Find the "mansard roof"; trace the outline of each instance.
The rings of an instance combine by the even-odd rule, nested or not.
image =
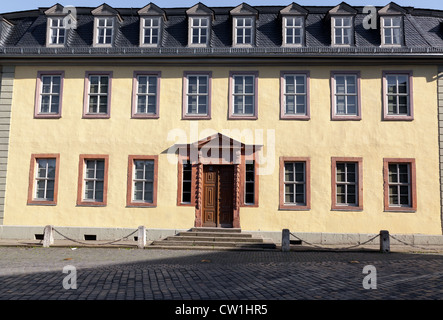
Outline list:
[[[142,8],[113,8],[105,3],[96,8],[86,7],[75,7],[76,29],[69,30],[64,47],[52,48],[46,46],[47,14],[57,13],[64,10],[60,4],[34,10],[1,14],[5,22],[4,32],[1,33],[0,50],[0,58],[9,57],[13,58],[34,56],[39,58],[62,57],[92,57],[96,56],[121,57],[161,57],[169,56],[195,58],[200,56],[225,57],[296,57],[355,56],[373,57],[377,55],[388,58],[407,55],[422,56],[443,56],[443,11],[399,6],[393,3],[375,8],[380,15],[402,14],[404,18],[404,45],[396,48],[381,47],[380,24],[377,29],[365,28],[363,23],[368,14],[364,12],[364,7],[350,6],[344,2],[336,6],[301,6],[295,3],[287,5],[253,6],[243,3],[235,7],[207,7],[201,2],[190,8],[161,8],[151,3]],[[355,45],[347,48],[331,46],[331,25],[325,21],[325,17],[331,14],[340,14],[348,12],[354,15]],[[188,43],[188,15],[212,12],[215,19],[211,23],[209,47],[189,48]],[[233,48],[232,43],[232,18],[236,15],[255,15],[260,17],[255,24],[255,45],[247,48]],[[301,14],[305,16],[305,39],[303,47],[289,47],[282,46],[282,21],[281,16],[287,14]],[[162,24],[162,41],[160,46],[153,48],[141,47],[139,42],[140,20],[142,15],[158,15],[169,18]],[[119,16],[120,22],[115,27],[115,40],[112,47],[98,48],[93,46],[94,16],[109,15]]]

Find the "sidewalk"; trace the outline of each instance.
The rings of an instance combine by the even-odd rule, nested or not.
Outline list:
[[[114,241],[110,240],[96,241],[83,241],[59,240],[55,240],[51,247],[55,248],[57,247],[82,248],[118,248],[137,249],[139,244],[135,241],[121,240]],[[371,251],[376,252],[380,249],[379,244],[375,243],[376,244],[367,244],[359,246],[335,245],[290,245],[290,251],[314,251],[318,252],[327,251]],[[443,245],[419,245],[391,244],[390,248],[390,252],[409,253],[443,254]],[[8,239],[0,239],[0,247],[43,247],[43,240],[30,240]],[[225,251],[230,249],[220,249],[214,248],[207,246],[209,247],[187,248],[181,250],[187,250],[216,251]],[[159,250],[159,249],[149,245],[154,241],[147,241],[145,249],[155,250]],[[267,250],[277,252],[281,251],[281,247],[278,243],[276,250]],[[180,250],[179,246],[176,250]]]

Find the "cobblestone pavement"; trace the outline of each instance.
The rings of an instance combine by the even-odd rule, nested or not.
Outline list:
[[[0,247],[0,300],[209,300],[370,300],[443,299],[443,254],[416,254],[400,252],[382,253],[375,251],[352,251],[334,252],[302,251],[298,252],[210,251],[176,250],[150,250],[107,248],[82,248]],[[63,280],[71,273],[63,273],[63,268],[69,265],[76,267],[77,279],[77,289],[67,289],[63,288]],[[376,269],[376,289],[364,289],[363,284],[365,277],[374,273],[363,273],[363,268],[370,264]]]

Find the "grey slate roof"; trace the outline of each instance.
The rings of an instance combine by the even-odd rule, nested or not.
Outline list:
[[[418,9],[405,7],[404,25],[405,45],[400,48],[381,48],[380,29],[365,29],[362,23],[364,18],[363,7],[353,7],[358,11],[355,20],[355,46],[347,48],[331,47],[331,27],[326,15],[332,7],[304,6],[309,13],[306,18],[306,45],[300,48],[282,48],[282,22],[279,12],[286,6],[256,6],[258,17],[256,29],[256,45],[251,48],[232,48],[232,19],[229,13],[234,7],[211,7],[216,17],[212,25],[211,42],[209,48],[188,48],[188,23],[186,12],[189,8],[161,8],[165,11],[167,19],[164,26],[162,43],[159,48],[143,48],[139,46],[140,18],[136,12],[141,8],[115,8],[123,19],[118,25],[113,48],[97,48],[92,46],[93,36],[94,17],[90,12],[96,8],[77,8],[77,29],[69,31],[67,42],[64,48],[54,48],[46,47],[47,18],[45,14],[46,8],[28,11],[2,14],[1,16],[13,25],[0,22],[0,56],[45,55],[122,55],[195,55],[260,55],[273,53],[283,55],[294,54],[319,55],[335,54],[339,55],[348,54],[354,55],[363,54],[443,54],[443,11]]]

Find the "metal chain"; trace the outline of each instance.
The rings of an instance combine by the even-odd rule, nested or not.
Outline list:
[[[137,232],[138,230],[138,229],[126,236],[116,240],[104,243],[99,243],[96,245],[105,245],[114,243],[120,241],[124,239],[126,239]],[[81,244],[90,244],[88,243],[87,243],[75,240],[68,237],[64,235],[54,228],[53,229],[54,231],[61,236],[70,241]]]
[[[304,242],[309,245],[319,248],[323,249],[338,250],[345,250],[357,247],[365,244],[372,241],[378,237],[379,237],[379,234],[368,240],[362,243],[356,245],[348,246],[350,247],[338,248],[329,248],[316,245],[315,245],[304,240],[303,240],[292,233],[289,234],[301,241]]]
[[[424,250],[433,250],[433,249],[426,248],[417,246],[412,244],[407,243],[399,239],[392,235],[389,236],[391,237],[397,241],[405,245],[406,245],[418,248]],[[437,253],[438,251],[435,250]]]

